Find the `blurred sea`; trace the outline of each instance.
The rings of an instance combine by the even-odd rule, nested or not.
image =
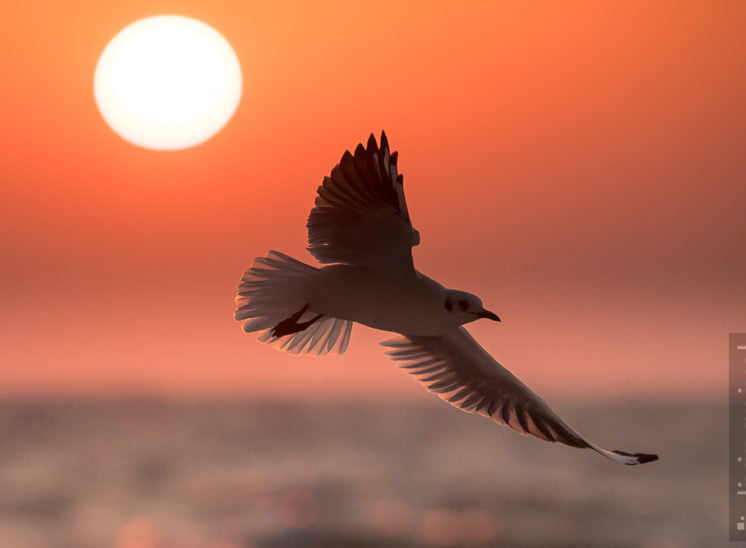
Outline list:
[[[339,404],[217,401],[194,402],[139,399],[102,401],[0,402],[0,546],[4,548],[68,547],[179,548],[459,546],[536,547],[727,547],[727,411],[725,405],[619,403],[604,405],[554,405],[563,417],[595,441],[608,448],[660,453],[661,461],[638,467],[619,466],[594,453],[522,437],[483,418],[467,415],[433,398],[432,404]]]

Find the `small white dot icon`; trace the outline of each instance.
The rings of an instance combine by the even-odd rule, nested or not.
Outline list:
[[[737,391],[739,394],[742,393],[742,389],[740,388],[738,388]]]
[[[742,483],[740,482],[738,482],[737,485],[738,487],[742,487]]]
[[[742,457],[738,457],[737,460],[738,462],[742,462]]]

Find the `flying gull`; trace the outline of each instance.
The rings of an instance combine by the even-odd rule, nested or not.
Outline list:
[[[498,315],[484,308],[481,300],[473,294],[445,287],[415,269],[411,249],[420,243],[419,232],[413,228],[403,190],[403,177],[397,171],[397,152],[391,153],[386,135],[382,133],[379,146],[372,134],[365,147],[359,143],[353,154],[347,150],[320,187],[307,223],[310,254],[326,266],[315,268],[274,250],[256,259],[241,279],[236,300],[235,320],[241,321],[245,332],[261,332],[259,340],[294,354],[344,353],[348,345],[353,321],[399,335],[383,342],[387,354],[429,391],[463,411],[483,415],[518,432],[579,448],[589,448],[618,463],[635,465],[657,460],[657,455],[604,449],[588,440],[559,417],[548,404],[499,363],[469,334],[464,325],[481,318],[500,322]]]

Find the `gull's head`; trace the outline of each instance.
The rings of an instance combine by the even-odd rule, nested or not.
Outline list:
[[[453,290],[448,290],[444,306],[445,310],[457,325],[462,325],[476,320],[480,318],[486,318],[495,321],[500,321],[499,317],[491,311],[486,310],[483,306],[481,299],[474,295],[463,291]]]

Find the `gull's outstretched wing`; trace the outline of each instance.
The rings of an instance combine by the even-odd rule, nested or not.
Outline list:
[[[394,277],[414,276],[414,271],[411,248],[419,243],[419,233],[412,227],[403,190],[403,177],[397,173],[397,152],[391,154],[385,133],[382,133],[380,149],[372,133],[365,148],[360,143],[355,150],[354,155],[347,151],[318,189],[318,195],[307,222],[309,246],[310,253],[322,263],[343,263],[366,268]]]
[[[440,337],[424,337],[402,336],[380,343],[390,349],[385,352],[395,360],[402,362],[401,366],[416,377],[427,389],[453,405],[469,413],[478,413],[513,429],[522,434],[529,434],[544,440],[553,442],[557,441],[577,448],[589,448],[618,463],[634,465],[657,460],[658,455],[606,450],[587,440],[565,422],[540,398],[481,347],[465,328],[459,327]]]

